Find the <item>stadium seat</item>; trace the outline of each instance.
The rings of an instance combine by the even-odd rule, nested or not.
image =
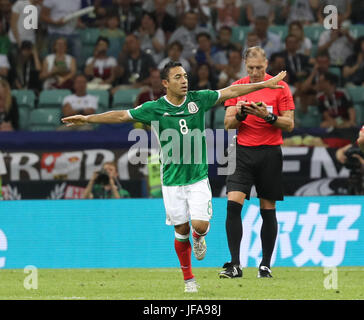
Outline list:
[[[18,107],[19,119],[19,130],[28,130],[29,122],[30,111],[31,109],[27,106],[20,106]]]
[[[301,114],[297,114],[300,127],[305,128],[311,128],[320,127],[321,117],[317,106],[309,106],[308,108],[308,112],[305,114],[299,113]]]
[[[16,99],[19,108],[20,107],[34,108],[35,104],[36,97],[34,91],[30,90],[12,90],[11,92],[13,97]]]
[[[312,42],[313,44],[317,44],[320,36],[322,32],[326,30],[322,25],[308,25],[304,26],[304,32],[305,36],[309,38]]]
[[[40,93],[38,107],[41,108],[61,108],[64,97],[71,94],[71,91],[66,89],[53,89],[49,90],[44,90]]]
[[[318,52],[318,45],[316,44],[312,44],[312,46],[310,56],[312,57],[316,57],[316,56]]]
[[[362,126],[364,122],[364,104],[354,104],[354,108],[356,113],[356,123],[358,126]]]
[[[95,44],[97,40],[100,35],[100,30],[97,28],[88,28],[81,30],[80,31],[80,38],[83,45],[85,44],[90,45],[95,45]]]
[[[355,104],[363,104],[364,106],[364,88],[360,86],[355,86],[353,87],[347,87],[346,89],[354,103]]]
[[[224,125],[225,111],[224,107],[220,106],[219,106],[214,109],[214,114],[213,129],[224,129]]]
[[[339,78],[339,83],[337,85],[339,88],[342,84],[342,73],[341,68],[337,67],[331,67],[327,70],[331,73],[335,75]]]
[[[284,25],[274,25],[269,27],[269,31],[278,35],[279,35],[282,41],[283,42],[284,42],[286,37],[288,34],[288,27]]]
[[[86,62],[88,58],[93,56],[94,54],[94,45],[83,44],[82,47],[82,51],[80,56],[80,60],[78,64],[78,69],[82,71],[85,66]]]
[[[119,90],[114,94],[112,106],[114,110],[115,107],[119,109],[128,109],[134,107],[135,100],[136,100],[139,93],[140,93],[140,89],[134,88],[130,89],[123,89]]]
[[[106,112],[108,109],[109,111],[109,92],[105,90],[87,90],[87,93],[91,95],[98,97],[98,109],[97,113]]]
[[[56,109],[52,108],[43,108],[41,109],[37,109],[31,110],[30,114],[29,125],[29,130],[34,131],[48,131],[57,129],[61,124],[60,120],[61,116],[61,110]]]
[[[364,36],[364,25],[362,24],[358,24],[354,25],[351,25],[349,29],[350,33],[354,38],[358,38],[359,37]]]
[[[232,42],[243,44],[245,40],[245,37],[251,30],[250,26],[236,26],[232,28]]]

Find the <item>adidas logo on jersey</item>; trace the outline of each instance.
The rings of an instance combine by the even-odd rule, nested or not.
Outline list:
[[[163,117],[170,116],[172,116],[167,112],[166,111],[163,115]]]

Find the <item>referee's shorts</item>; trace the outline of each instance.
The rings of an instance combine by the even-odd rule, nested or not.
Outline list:
[[[236,167],[235,172],[228,176],[226,180],[227,189],[227,193],[234,191],[239,191],[246,194],[246,199],[249,200],[252,186],[255,185],[258,198],[261,198],[269,200],[283,200],[283,186],[282,173],[283,159],[281,147],[279,145],[275,146],[266,145],[249,147],[236,144]]]

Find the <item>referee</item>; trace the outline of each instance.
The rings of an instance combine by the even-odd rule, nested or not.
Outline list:
[[[220,278],[229,278],[242,277],[242,270],[240,264],[240,245],[243,234],[241,215],[242,208],[245,199],[249,200],[252,185],[255,185],[260,203],[260,213],[263,221],[260,234],[262,246],[262,259],[258,271],[258,278],[271,277],[270,263],[277,234],[276,201],[283,200],[282,163],[282,152],[280,146],[283,142],[282,131],[292,131],[294,127],[294,103],[288,84],[282,81],[278,84],[285,86],[281,89],[273,90],[269,88],[225,101],[226,112],[224,121],[226,129],[238,129],[236,148],[236,171],[228,176],[226,181],[228,198],[227,207],[226,230],[229,250],[231,255],[231,261],[223,265],[224,270],[219,273]],[[245,53],[244,57],[248,76],[233,83],[238,84],[257,83],[273,77],[265,73],[269,64],[264,51],[261,47],[250,47]]]

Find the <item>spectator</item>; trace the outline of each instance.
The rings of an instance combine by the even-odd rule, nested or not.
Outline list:
[[[266,17],[270,25],[271,24],[272,24],[274,20],[275,16],[274,8],[274,1],[270,0],[249,0],[247,5],[246,8],[246,15],[248,20],[250,24],[255,24],[255,21],[257,17],[262,17],[262,16]]]
[[[150,75],[150,71],[156,67],[155,63],[152,56],[141,50],[139,38],[134,34],[129,34],[126,38],[123,50],[120,55],[118,63],[119,65],[118,72],[119,80],[119,84],[124,85],[131,85],[135,87],[140,87],[144,85]],[[113,90],[114,91],[118,90],[118,87]]]
[[[167,6],[168,0],[155,0],[154,3],[154,9],[152,13],[156,19],[157,27],[158,28],[162,29],[165,35],[166,39],[166,43],[168,43],[168,40],[171,35],[175,30],[177,25],[176,24],[176,19],[172,15],[167,12]]]
[[[287,23],[289,24],[293,21],[299,21],[304,25],[311,24],[315,22],[316,18],[314,13],[318,10],[318,6],[319,4],[317,0],[296,0],[292,1],[287,1],[288,11]]]
[[[111,7],[110,12],[113,13],[117,13],[119,16],[121,24],[120,27],[126,34],[132,33],[139,27],[142,13],[142,9],[138,6],[133,4],[131,0],[114,0],[114,6]]]
[[[94,173],[85,190],[84,195],[84,199],[112,199],[129,198],[130,196],[129,192],[123,188],[118,180],[118,176],[117,167],[114,162],[105,162],[101,171]]]
[[[109,39],[109,44],[108,55],[109,55],[117,59],[125,40],[125,35],[124,31],[120,28],[120,23],[119,16],[115,14],[114,14],[107,16],[106,24],[106,28],[101,29],[100,32],[100,36],[104,37]]]
[[[244,45],[246,49],[247,49],[251,47],[259,46],[260,45],[260,41],[258,36],[256,32],[254,31],[250,31],[246,36],[245,45]]]
[[[11,19],[11,24],[9,32],[9,37],[12,44],[19,48],[20,48],[23,41],[28,41],[35,45],[36,39],[36,30],[32,29],[26,29],[24,25],[24,21],[27,16],[24,10],[25,7],[29,5],[37,6],[39,13],[41,3],[42,5],[43,0],[17,0],[14,4],[12,8]]]
[[[269,25],[269,21],[267,17],[263,16],[259,16],[255,18],[254,29],[254,30],[258,37],[260,42],[260,46],[266,53],[268,61],[270,57],[273,53],[281,51],[283,46],[279,35],[273,33],[269,31],[268,32]]]
[[[113,0],[81,0],[81,7],[84,8],[91,6],[95,6],[95,11],[90,14],[81,16],[80,21],[84,28],[102,28],[106,26],[108,14],[108,12],[112,12],[110,10],[113,5]]]
[[[281,53],[285,58],[286,70],[289,76],[289,84],[294,86],[297,82],[301,82],[308,76],[310,67],[309,61],[309,57],[303,54],[299,53],[298,54],[299,42],[295,35],[288,35],[285,40],[286,49]]]
[[[198,44],[198,48],[196,54],[192,60],[194,65],[198,65],[203,63],[207,63],[210,67],[215,69],[219,72],[224,69],[228,62],[228,60],[223,52],[219,51],[212,43],[210,35],[208,33],[202,32],[197,35],[196,39]]]
[[[188,60],[195,55],[198,47],[196,39],[197,34],[204,32],[208,32],[208,28],[198,27],[198,15],[193,12],[186,12],[183,17],[183,25],[177,28],[170,38],[169,43],[176,41],[180,41],[183,45],[184,49],[182,53],[182,57]]]
[[[178,16],[181,16],[188,12],[193,12],[197,14],[197,18],[200,25],[202,26],[206,26],[210,19],[211,15],[211,11],[209,5],[209,1],[207,0],[177,0],[177,6]]]
[[[168,53],[167,57],[162,60],[158,66],[158,69],[162,70],[166,64],[172,61],[176,62],[180,62],[187,73],[189,73],[191,69],[189,61],[185,59],[181,56],[183,51],[183,46],[180,42],[176,41],[169,44],[167,53]]]
[[[224,54],[227,60],[228,59],[230,50],[236,49],[236,45],[231,41],[232,32],[232,28],[227,26],[223,26],[218,30],[218,34],[216,46],[217,50],[224,53]]]
[[[76,11],[81,9],[81,0],[44,0],[40,15],[41,21],[42,21],[48,24],[48,35],[49,51],[60,36],[66,39],[71,55],[76,58],[77,61],[81,61],[81,43],[76,28],[79,19],[73,19],[67,22],[63,19],[68,15],[73,13]]]
[[[138,106],[144,103],[144,102],[157,100],[165,94],[164,88],[161,81],[160,72],[158,69],[154,69],[150,72],[150,76],[147,83],[148,87],[139,94],[136,100],[136,106]]]
[[[352,9],[351,18],[351,20],[350,18],[352,24],[364,24],[364,1],[360,0],[352,0],[352,8],[356,8],[353,10]]]
[[[107,55],[109,47],[109,42],[108,38],[103,37],[99,37],[96,43],[93,57],[89,57],[86,62],[84,73],[88,77],[90,81],[97,85],[107,85],[109,90],[116,78],[117,60],[113,57]]]
[[[280,72],[283,70],[286,70],[286,62],[285,55],[281,52],[277,53],[275,53],[271,55],[269,62],[269,67],[268,65],[267,73],[272,76],[276,76]],[[287,79],[285,79],[283,80],[287,82]]]
[[[74,94],[66,96],[63,101],[62,108],[63,117],[70,116],[80,114],[85,115],[96,114],[98,107],[98,98],[94,96],[87,93],[87,79],[84,75],[80,74],[75,77],[73,86]],[[92,130],[93,128],[91,124],[87,124],[79,127],[67,127],[63,126],[58,129],[60,130]]]
[[[325,6],[330,5],[332,5],[336,7],[338,11],[338,14],[342,16],[342,21],[345,21],[349,19],[351,15],[352,11],[352,6],[351,1],[353,0],[320,0],[320,4],[318,12],[317,10],[318,16],[318,22],[322,24],[325,18],[324,10]]]
[[[309,75],[302,84],[301,88],[303,92],[310,91],[317,91],[317,84],[319,81],[320,77],[329,71],[330,63],[330,56],[328,52],[327,51],[323,51],[318,53],[314,61],[314,65]]]
[[[359,136],[357,140],[358,145],[362,153],[364,153],[364,125],[363,125],[359,133]],[[364,163],[362,163],[362,166],[364,166]]]
[[[326,73],[321,76],[318,84],[318,88],[320,92],[318,95],[318,106],[322,117],[321,128],[344,128],[355,127],[356,125],[355,118],[356,120],[355,110],[351,101],[346,92],[337,88],[338,78],[336,75],[330,73]]]
[[[4,34],[8,32],[10,28],[11,14],[12,3],[8,0],[0,0],[0,24],[2,28],[1,30],[4,30]]]
[[[10,64],[7,56],[3,54],[0,54],[0,78],[8,79],[10,67]]]
[[[0,131],[11,131],[18,130],[19,126],[19,118],[18,107],[15,99],[11,95],[11,90],[9,84],[6,80],[0,79]]]
[[[41,85],[39,77],[42,68],[38,53],[36,46],[29,41],[23,41],[20,47],[19,52],[16,58],[13,70],[14,73],[13,78],[13,85],[15,89],[26,89],[33,90],[37,93],[39,93],[41,89]]]
[[[297,52],[305,55],[310,56],[311,54],[312,45],[312,41],[307,37],[305,37],[304,30],[302,23],[299,21],[292,21],[289,25],[288,33],[293,35],[297,38],[298,42],[298,48],[299,48]]]
[[[342,27],[343,16],[339,15],[338,18],[338,29],[332,29],[324,31],[321,33],[318,44],[318,51],[328,50],[331,60],[331,65],[342,66],[346,60],[353,52],[353,48],[354,40],[350,34],[348,29]]]
[[[7,34],[5,28],[1,23],[0,26],[0,54],[8,55],[10,52],[11,47],[11,43]]]
[[[136,34],[137,34],[141,44],[141,49],[152,56],[156,64],[159,64],[164,57],[164,52],[166,40],[163,30],[157,27],[157,24],[155,18],[151,13],[145,12],[142,17],[140,26]]]
[[[58,38],[54,44],[54,53],[49,55],[44,59],[40,76],[40,78],[43,82],[43,89],[72,89],[72,80],[76,73],[77,67],[75,58],[68,54],[67,53],[67,42],[65,38]]]
[[[218,83],[218,88],[223,88],[230,85],[235,81],[246,76],[248,74],[247,73],[241,50],[237,49],[235,49],[230,51],[228,64],[224,70],[220,73]]]
[[[192,77],[191,81],[190,90],[203,90],[208,89],[215,90],[217,87],[217,80],[214,72],[210,65],[207,63],[202,63],[197,66],[196,74]]]
[[[345,63],[343,70],[343,76],[347,84],[359,85],[359,86],[364,84],[364,36],[360,36],[356,41],[354,47],[354,53],[348,57]]]
[[[217,8],[217,16],[216,29],[219,29],[224,26],[231,27],[237,26],[239,23],[240,13],[240,9],[237,5],[237,1],[235,0],[222,0],[220,6],[218,3]]]

